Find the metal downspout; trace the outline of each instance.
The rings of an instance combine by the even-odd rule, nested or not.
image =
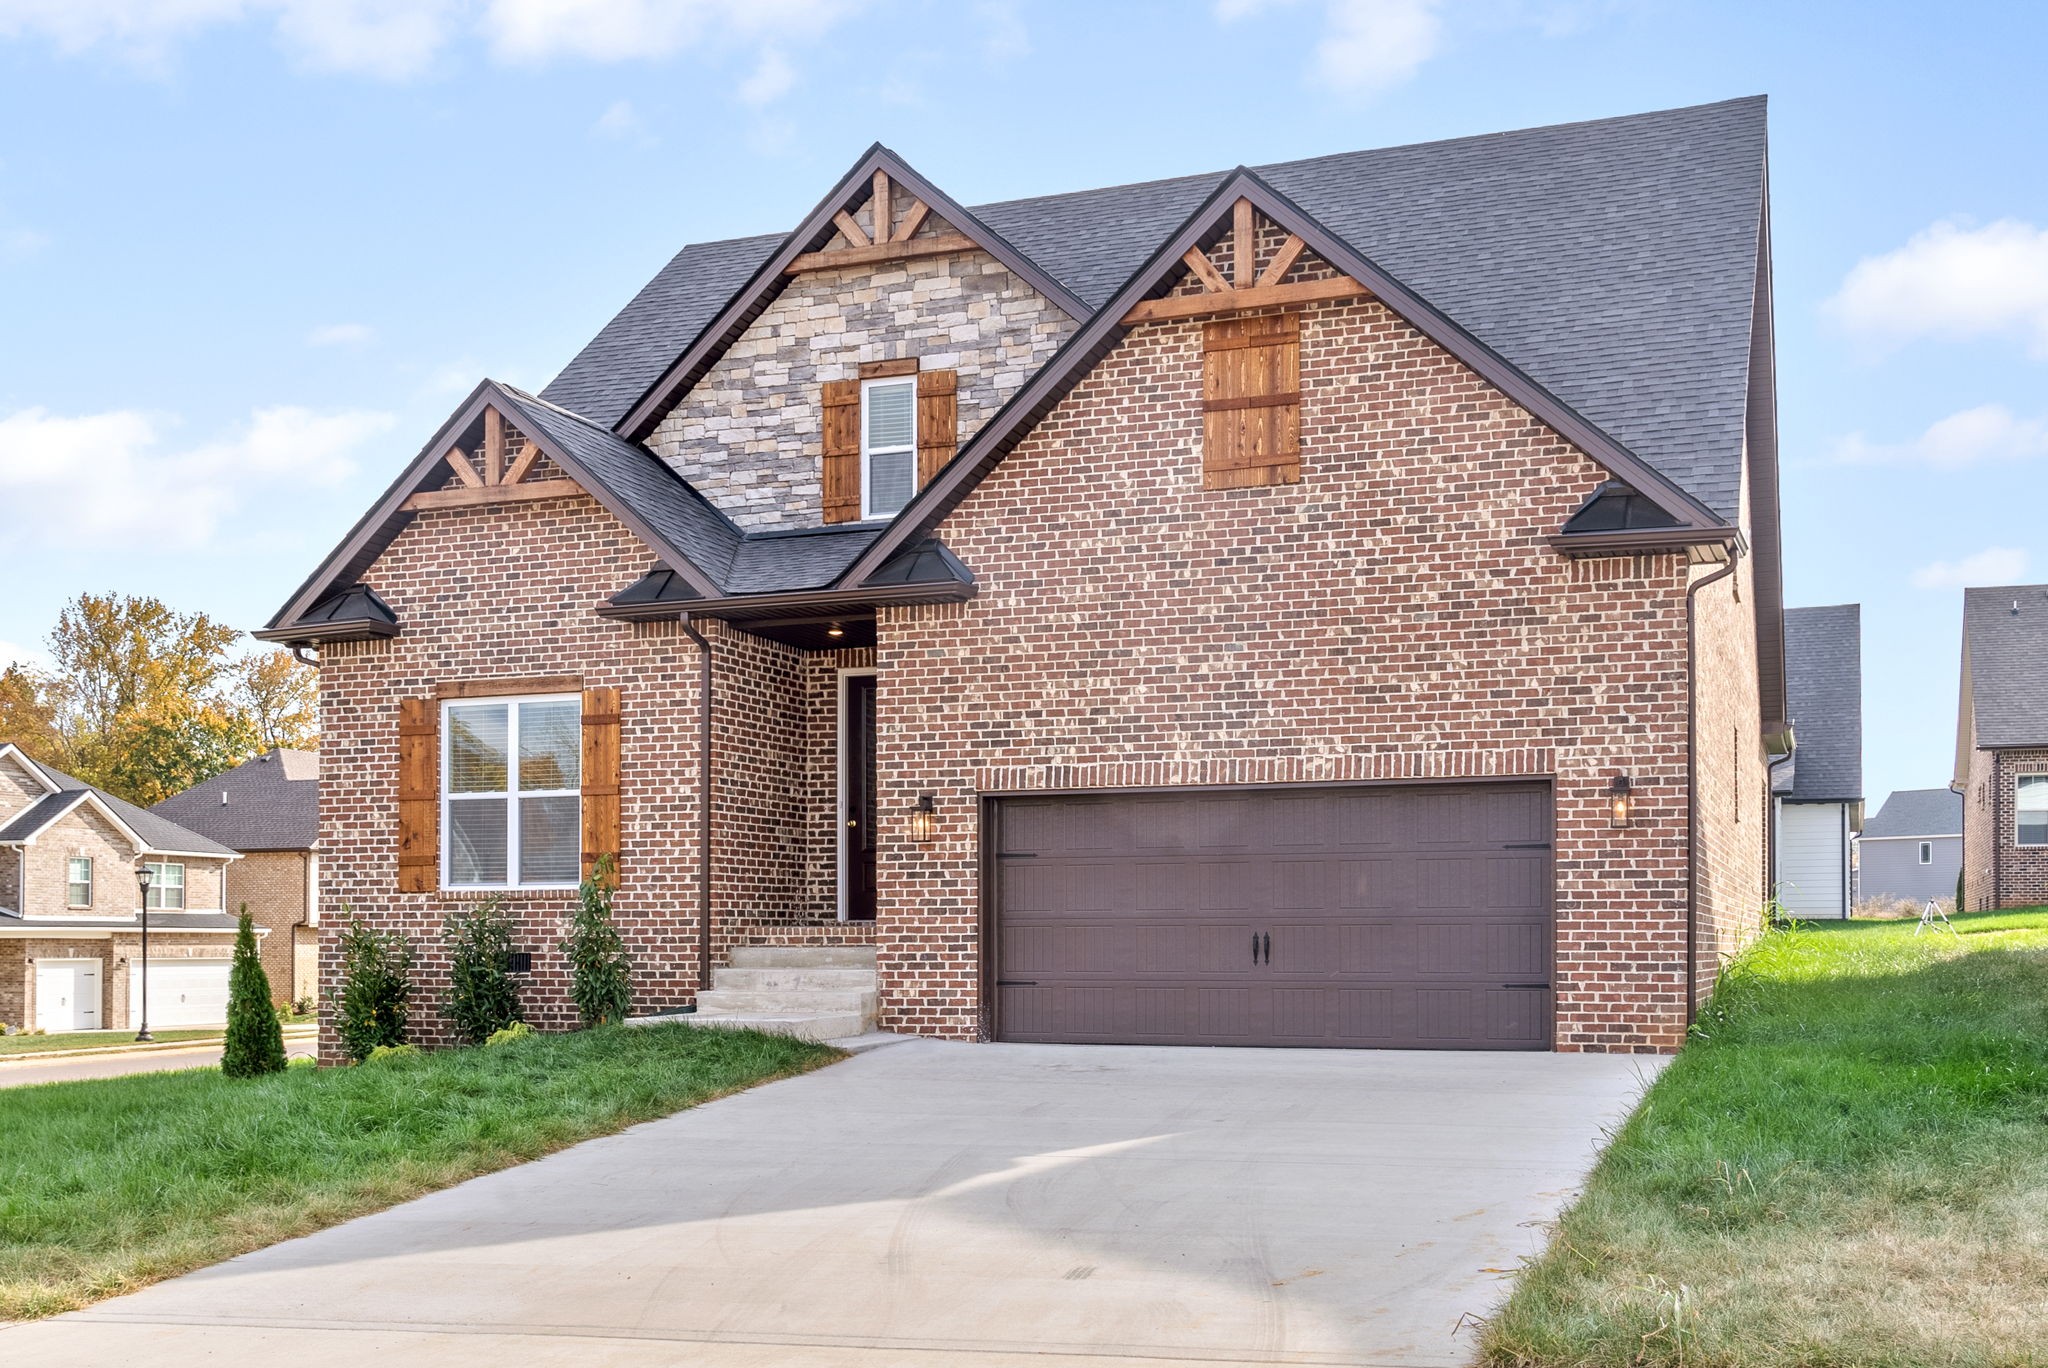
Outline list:
[[[1727,565],[1688,586],[1686,591],[1688,691],[1687,738],[1687,814],[1688,824],[1686,898],[1686,1004],[1685,1019],[1688,1031],[1695,1020],[1698,983],[1698,889],[1700,824],[1698,794],[1698,759],[1700,748],[1697,719],[1698,705],[1697,616],[1696,594],[1704,588],[1733,574],[1740,564],[1741,550],[1733,549]]]
[[[686,611],[679,616],[680,627],[698,648],[700,661],[699,684],[700,705],[698,917],[698,990],[703,991],[711,987],[711,946],[712,924],[711,871],[712,783],[712,655],[709,643],[697,628]]]

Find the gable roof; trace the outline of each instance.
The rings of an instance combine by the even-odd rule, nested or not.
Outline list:
[[[1862,834],[1863,838],[1960,836],[1963,828],[1964,796],[1945,787],[1896,791],[1889,795],[1876,815],[1866,820]]]
[[[276,748],[156,804],[149,811],[236,851],[309,850],[317,844],[319,832],[318,799],[319,760],[317,752]]]
[[[1790,765],[1780,767],[1774,778],[1774,792],[1793,801],[1862,801],[1862,769],[1860,604],[1787,609],[1784,618],[1789,719],[1795,728],[1797,743]]]
[[[1755,97],[1677,110],[1330,156],[1252,168],[1263,182],[1491,351],[1729,524],[1738,518],[1752,328],[1765,195],[1765,100]],[[715,343],[739,318],[733,307],[752,282],[779,289],[780,259],[808,248],[797,232],[685,247],[541,394],[631,435],[630,408],[687,354]],[[1058,283],[1085,316],[1098,311],[1234,172],[1217,173],[962,208],[932,207],[974,237],[978,229]],[[805,223],[830,223],[828,207],[857,195],[868,163],[888,157],[907,179],[916,174],[876,147]]]
[[[1968,746],[1990,749],[2048,745],[2048,690],[2041,685],[2048,676],[2048,584],[1965,589],[1963,623],[1963,677],[1959,736],[1958,779],[1966,773]]]
[[[0,743],[0,756],[19,757],[53,790],[0,829],[0,844],[15,844],[33,839],[73,809],[86,804],[97,808],[132,838],[146,853],[235,857],[237,852],[199,833],[26,756],[14,745]]]

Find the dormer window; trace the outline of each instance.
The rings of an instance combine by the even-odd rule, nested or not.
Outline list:
[[[912,376],[864,381],[861,388],[862,418],[862,518],[867,519],[893,518],[915,494],[917,470],[916,417],[917,380]]]

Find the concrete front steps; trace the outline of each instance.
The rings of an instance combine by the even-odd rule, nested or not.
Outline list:
[[[713,987],[698,995],[696,1012],[680,1019],[701,1027],[752,1029],[814,1041],[837,1040],[873,1031],[877,1010],[877,978],[873,946],[735,946],[731,966],[713,971]]]

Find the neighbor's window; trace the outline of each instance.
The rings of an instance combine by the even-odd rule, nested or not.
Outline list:
[[[1919,842],[1919,865],[1932,865],[1932,843],[1927,841]]]
[[[904,507],[915,492],[916,470],[916,377],[869,380],[862,384],[861,452],[862,466],[862,518],[892,517]]]
[[[146,862],[146,867],[151,871],[152,877],[145,904],[149,910],[184,910],[186,906],[186,868],[182,863]]]
[[[2018,776],[2016,783],[2016,842],[2023,846],[2048,846],[2048,774]]]
[[[451,888],[575,887],[580,875],[580,802],[581,704],[577,695],[445,703],[443,735],[443,885]]]
[[[93,900],[93,861],[91,857],[70,857],[67,864],[67,905],[71,908],[90,908]]]

